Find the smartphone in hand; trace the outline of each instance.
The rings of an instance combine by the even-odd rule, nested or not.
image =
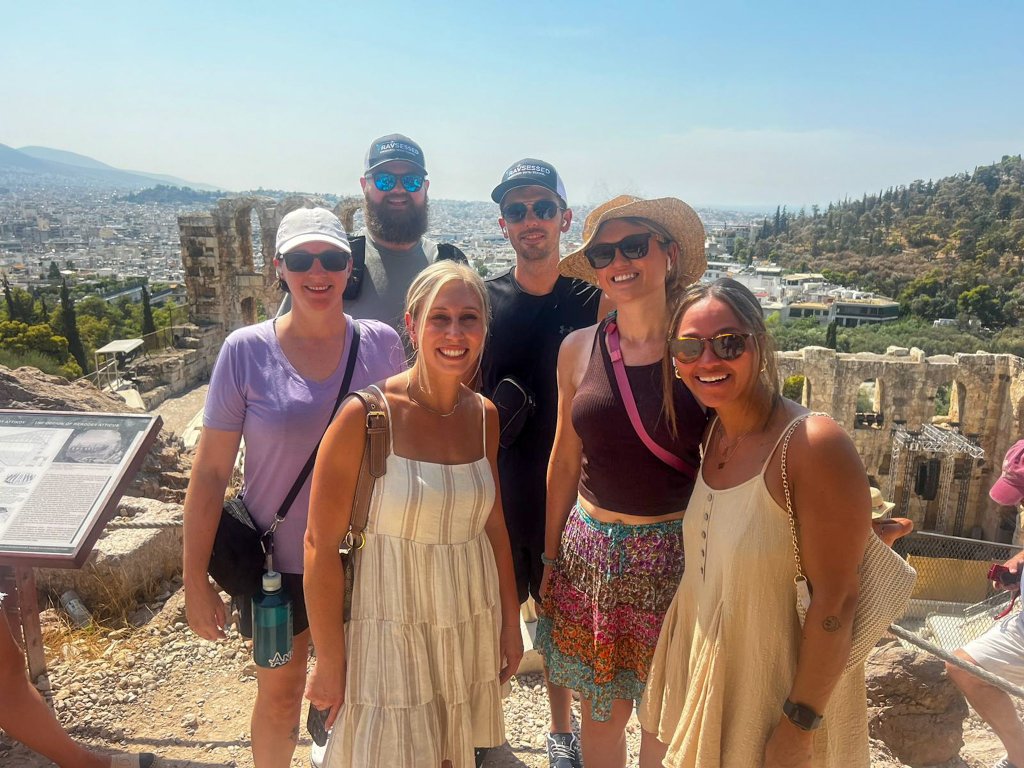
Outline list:
[[[314,743],[319,746],[326,745],[328,738],[328,731],[326,727],[327,719],[330,713],[330,709],[321,710],[310,704],[307,717],[306,726],[309,733]]]

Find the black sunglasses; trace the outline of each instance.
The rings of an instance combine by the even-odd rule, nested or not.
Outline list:
[[[594,269],[602,269],[608,267],[614,260],[616,251],[621,251],[624,257],[630,260],[642,259],[648,255],[652,232],[630,235],[615,243],[602,243],[585,248],[584,255]]]
[[[394,190],[398,181],[401,181],[401,185],[407,192],[412,193],[418,192],[422,188],[424,181],[424,176],[420,174],[405,174],[400,176],[390,173],[382,172],[373,174],[374,183],[377,189],[382,192],[388,192]]]
[[[282,257],[289,271],[296,272],[304,272],[310,270],[315,259],[319,260],[324,270],[332,272],[344,271],[348,266],[350,254],[340,250],[330,250],[315,254],[303,251],[293,251],[283,254]]]
[[[722,333],[710,338],[692,337],[681,337],[669,340],[669,350],[671,355],[681,363],[691,363],[699,359],[703,354],[705,342],[709,342],[714,353],[719,359],[727,361],[735,360],[745,353],[747,346],[746,339],[754,335],[750,333]]]
[[[528,203],[515,202],[501,208],[502,217],[509,223],[519,223],[526,219],[528,213],[531,209],[535,217],[540,220],[552,220],[562,208],[556,201],[544,199]]]

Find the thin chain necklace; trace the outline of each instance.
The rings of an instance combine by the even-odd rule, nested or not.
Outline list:
[[[756,428],[741,434],[730,447],[726,447],[723,438],[719,437],[718,443],[720,458],[718,465],[719,470],[723,469],[728,461],[732,458],[741,442],[751,434],[756,431]],[[723,429],[720,434],[725,434]]]
[[[775,400],[765,419],[761,424],[742,434],[728,448],[724,444],[724,428],[719,432],[718,445],[720,456],[720,460],[717,466],[719,470],[723,469],[727,463],[734,455],[740,444],[745,438],[754,433],[764,430],[770,421],[773,415],[779,401]]]
[[[415,404],[431,413],[443,418],[453,415],[461,403],[461,388],[458,394],[456,402],[449,412],[443,412],[434,408],[419,400],[413,395],[411,390],[412,380],[411,375],[407,379],[407,385],[406,389],[408,398]]]

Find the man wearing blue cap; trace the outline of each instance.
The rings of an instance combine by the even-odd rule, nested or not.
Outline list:
[[[438,259],[453,259],[465,262],[466,256],[454,244],[438,244],[424,236],[428,225],[428,181],[423,151],[417,143],[403,134],[390,134],[374,140],[366,153],[364,174],[360,181],[364,196],[365,243],[359,238],[353,238],[353,272],[344,296],[346,312],[357,318],[377,319],[389,323],[403,334],[405,294],[414,277],[426,266]]]
[[[498,461],[502,499],[513,555],[520,601],[524,602],[532,595],[539,604],[545,522],[546,472],[557,419],[556,367],[560,343],[569,332],[597,322],[600,291],[584,282],[559,275],[560,237],[571,227],[572,211],[567,205],[565,187],[554,166],[542,160],[527,157],[509,167],[490,197],[500,206],[499,227],[516,254],[516,264],[507,271],[486,281],[493,313],[481,366],[481,389],[498,407],[501,426]],[[571,728],[571,690],[547,685],[552,718],[546,741],[551,768],[579,768],[579,743]]]

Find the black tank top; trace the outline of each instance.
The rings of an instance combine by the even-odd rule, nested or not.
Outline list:
[[[672,468],[653,455],[635,432],[615,382],[602,323],[597,329],[595,343],[588,366],[572,402],[572,423],[582,442],[582,462],[579,492],[584,499],[607,510],[640,516],[658,516],[680,511],[687,506],[694,480]],[[663,412],[661,362],[647,365],[626,366],[626,373],[642,423],[654,441],[696,469],[700,462],[698,448],[708,417],[681,381],[673,380],[673,392],[679,438],[673,439]]]

